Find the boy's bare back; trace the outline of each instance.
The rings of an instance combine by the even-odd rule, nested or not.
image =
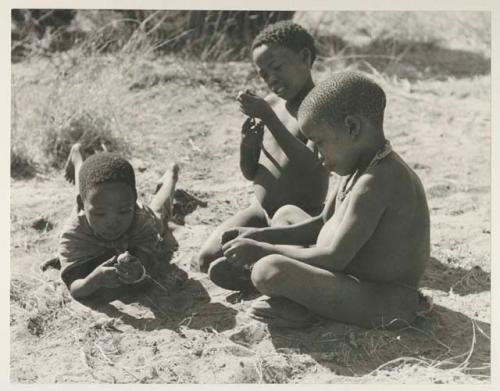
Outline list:
[[[280,207],[287,204],[294,204],[310,214],[316,214],[320,211],[328,189],[328,173],[321,163],[317,155],[312,150],[307,154],[299,156],[291,153],[287,155],[270,132],[266,130],[264,134],[263,146],[259,161],[259,165],[253,180],[256,198],[270,217]],[[286,101],[273,94],[266,98],[276,115],[290,133],[306,144],[307,140],[300,130],[296,118],[296,113],[290,113],[286,106]]]
[[[428,208],[423,187],[417,176],[402,160],[396,153],[392,152],[376,166],[360,177],[350,192],[343,201],[335,205],[327,205],[326,221],[317,239],[317,246],[327,246],[337,239],[353,243],[365,240],[349,263],[345,267],[344,272],[368,281],[385,282],[398,282],[415,287],[421,277],[430,252],[429,239],[430,233]],[[365,233],[351,227],[357,221],[369,226],[374,213],[382,213],[368,238],[362,237]],[[364,198],[362,202],[373,205],[372,210],[354,205],[359,198]],[[335,203],[341,200],[334,196],[328,203]],[[342,189],[347,178],[338,186]]]

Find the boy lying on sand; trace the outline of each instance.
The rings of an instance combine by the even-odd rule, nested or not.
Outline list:
[[[195,260],[195,267],[206,273],[210,264],[212,264],[209,274],[211,280],[218,268],[226,268],[221,247],[221,237],[224,232],[235,227],[264,227],[282,222],[297,222],[318,214],[322,210],[328,187],[328,172],[321,164],[317,152],[300,131],[296,118],[299,105],[307,94],[314,86],[311,74],[311,68],[315,58],[315,48],[313,39],[308,32],[298,25],[287,21],[268,26],[255,39],[252,46],[253,61],[260,75],[272,92],[265,100],[249,92],[241,92],[238,97],[241,111],[250,117],[243,124],[240,151],[240,168],[245,178],[253,181],[256,198],[248,208],[239,212],[220,225],[209,237]],[[278,211],[284,204],[289,207]],[[261,120],[257,124],[254,119]],[[245,283],[240,288],[245,289]]]
[[[397,327],[413,321],[418,309],[420,296],[417,287],[429,256],[430,244],[429,212],[423,187],[418,177],[392,148],[384,136],[383,117],[386,100],[384,91],[375,83],[360,73],[342,72],[333,75],[312,90],[301,105],[298,116],[301,129],[308,138],[316,143],[328,169],[342,176],[338,187],[329,198],[321,215],[286,227],[251,229],[223,245],[224,255],[229,261],[240,266],[240,274],[247,273],[257,290],[271,298],[256,302],[251,310],[252,316],[265,321],[282,320],[289,325],[307,324],[309,316],[308,310],[328,318],[365,327]]]
[[[83,298],[89,296],[101,288],[115,288],[128,284],[136,285],[142,281],[147,273],[154,276],[161,264],[166,263],[170,250],[163,236],[169,233],[167,224],[171,211],[174,191],[178,176],[178,166],[174,165],[162,178],[159,189],[148,207],[138,203],[134,171],[130,163],[116,154],[105,152],[94,154],[84,161],[79,144],[75,144],[71,150],[66,167],[66,178],[77,185],[76,208],[64,227],[60,237],[58,256],[61,263],[61,276],[74,298]]]

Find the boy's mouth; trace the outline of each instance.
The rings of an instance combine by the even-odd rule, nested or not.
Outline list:
[[[111,232],[102,232],[101,235],[102,238],[108,241],[112,241],[117,239],[121,237],[122,236],[122,232],[119,232],[115,230]]]

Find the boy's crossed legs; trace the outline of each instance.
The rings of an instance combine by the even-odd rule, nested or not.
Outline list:
[[[418,309],[419,301],[419,295],[416,289],[393,283],[383,283],[362,281],[343,273],[334,273],[281,255],[275,254],[262,258],[254,264],[251,274],[252,283],[260,292],[273,298],[285,298],[301,305],[319,315],[327,318],[368,328],[377,327],[392,328],[406,326],[414,320]],[[256,317],[265,320],[266,314],[261,314],[258,304],[252,308],[251,313]],[[276,314],[283,313],[280,309],[286,301],[277,301]],[[291,312],[299,313],[302,309],[291,307]],[[292,314],[284,314],[286,318],[296,316]]]

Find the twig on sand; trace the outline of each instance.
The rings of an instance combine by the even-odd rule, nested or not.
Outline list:
[[[153,278],[152,278],[150,274],[146,274],[147,277],[159,287],[164,291],[167,293],[169,293],[169,291],[166,287],[161,284],[156,280]]]
[[[196,152],[202,152],[201,148],[198,147],[190,137],[188,140],[188,141],[192,149]]]
[[[80,353],[82,362],[86,368],[87,367],[90,370],[94,369],[93,368],[90,363],[88,359],[87,355],[82,347],[80,350]]]
[[[103,350],[100,345],[95,342],[94,345],[96,347],[103,357],[108,364],[108,365],[116,367],[122,370],[138,381],[142,380],[141,379],[135,375],[129,370],[126,368],[115,363],[107,356]]]
[[[489,340],[490,340],[490,336],[488,336],[484,330],[483,331],[481,327],[478,327],[480,326],[476,323],[477,322],[473,320],[474,323],[479,332],[486,338]]]
[[[472,339],[470,348],[467,352],[442,360],[435,360],[422,357],[408,357],[406,356],[397,358],[389,361],[381,365],[366,375],[366,377],[376,376],[380,372],[388,367],[395,367],[397,363],[400,367],[412,363],[416,364],[428,369],[439,369],[451,372],[457,371],[464,374],[467,371],[476,371],[490,369],[489,365],[471,368],[469,366],[472,355],[473,354],[476,342],[476,330],[477,326],[472,319]],[[466,356],[462,362],[456,364],[457,359],[462,357]],[[487,377],[480,374],[472,376],[479,377]]]
[[[216,335],[220,333],[213,327],[209,326],[207,327],[202,328],[202,331],[208,332],[209,333],[216,334]]]
[[[263,366],[263,361],[261,357],[260,357],[256,360],[255,365],[256,371],[258,375],[258,379],[257,383],[260,384],[264,383],[263,372],[262,364]]]
[[[115,365],[113,361],[107,356],[99,344],[95,343],[94,344],[94,345],[99,351],[106,361],[110,366],[114,366]]]
[[[447,351],[445,354],[451,351],[451,350],[450,346],[447,345],[436,337],[433,332],[429,332],[413,326],[409,324],[407,324],[407,326],[401,330],[405,330],[408,329],[416,331],[434,339],[437,343],[447,349]]]
[[[178,328],[182,326],[189,327],[190,323],[191,325],[192,319],[199,313],[195,312],[189,316],[183,319],[177,324],[177,328]]]

